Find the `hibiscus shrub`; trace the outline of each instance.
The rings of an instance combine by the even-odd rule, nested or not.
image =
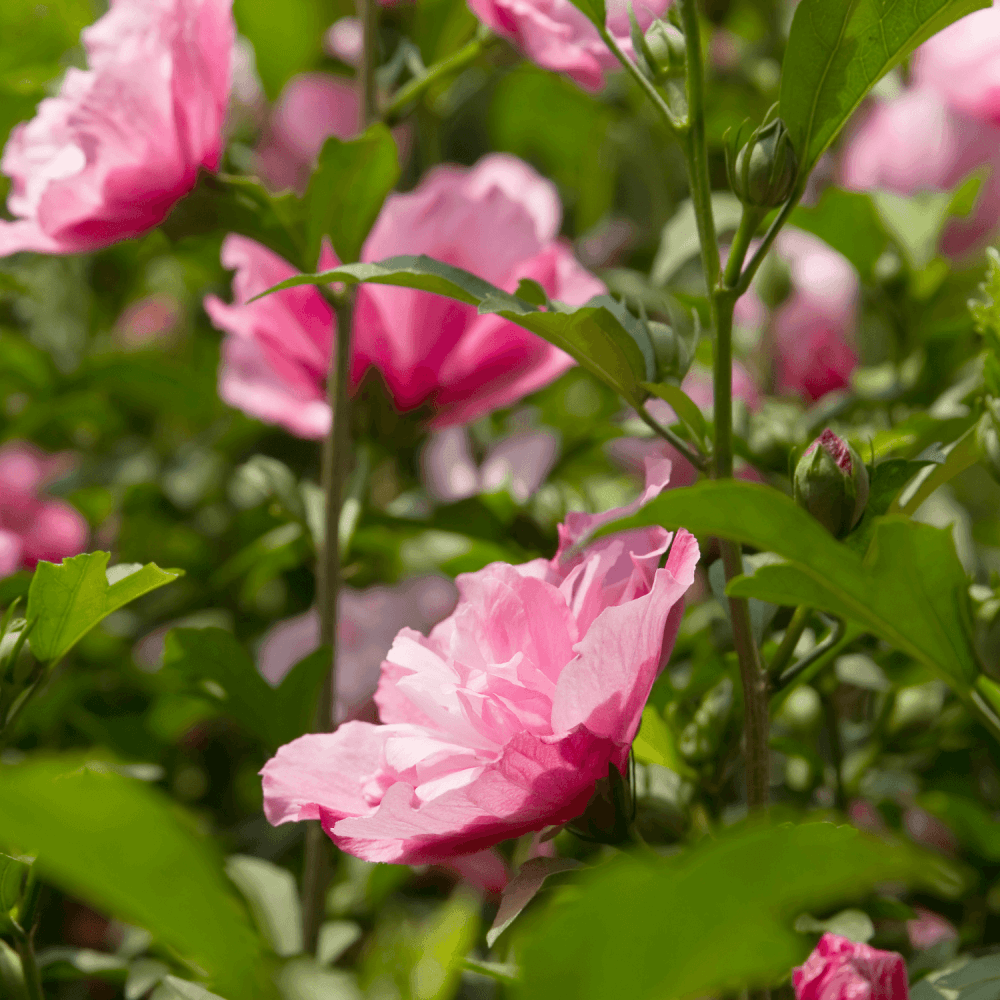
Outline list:
[[[1000,8],[985,0],[358,0],[67,0],[47,5],[11,0],[0,11],[4,213],[0,239],[0,1000],[453,1000],[687,1000],[692,997],[820,1000],[992,1000],[1000,995],[1000,243]]]

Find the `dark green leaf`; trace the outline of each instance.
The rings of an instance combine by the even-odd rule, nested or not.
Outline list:
[[[253,998],[273,995],[263,970],[257,941],[210,848],[192,832],[193,824],[179,823],[175,806],[146,784],[120,775],[115,769],[76,757],[44,760],[0,768],[0,841],[28,846],[39,855],[36,863],[46,878],[102,911],[146,928],[159,939],[207,971],[212,983],[236,997]]]
[[[476,306],[481,314],[496,314],[522,326],[563,350],[635,406],[642,396],[637,383],[646,378],[647,364],[636,339],[623,325],[622,320],[605,306],[588,304],[577,309],[542,312],[530,304],[496,287],[468,272],[421,255],[395,257],[381,262],[345,265],[321,274],[297,276],[281,283],[263,294],[304,284],[326,284],[336,281],[387,284],[431,292]]]
[[[908,849],[879,842],[847,826],[813,823],[796,826],[744,826],[672,859],[621,856],[593,870],[555,897],[544,918],[530,923],[522,940],[523,1000],[604,1000],[609,997],[628,997],[634,1000],[669,1000],[727,992],[777,980],[806,955],[811,945],[791,929],[794,918],[807,909],[814,912],[852,899],[882,880],[922,878],[922,862]]]
[[[58,565],[42,561],[38,564],[29,589],[26,617],[29,621],[37,620],[30,638],[30,647],[36,658],[44,662],[58,660],[89,631],[109,614],[145,594],[177,579],[183,574],[181,570],[163,570],[154,564],[107,567],[109,553],[92,552],[65,559]]]
[[[331,136],[324,143],[305,198],[308,261],[317,268],[323,238],[328,236],[339,259],[347,264],[357,261],[363,244],[388,194],[398,181],[400,171],[396,144],[388,128],[377,122],[355,139],[346,141]]]
[[[785,563],[760,566],[752,576],[739,577],[729,586],[729,593],[785,605],[807,604],[857,623],[937,671],[966,696],[980,669],[969,638],[971,621],[967,593],[968,580],[956,554],[950,532],[892,516],[877,521],[866,560],[838,542],[788,497],[769,487],[736,481],[717,481],[669,491],[645,506],[637,515],[604,528],[600,534],[640,525],[684,526],[696,534],[729,538],[784,557]]]
[[[295,665],[278,689],[272,688],[262,677],[250,657],[231,633],[219,628],[178,628],[168,632],[164,654],[164,669],[175,671],[204,692],[206,680],[222,689],[221,707],[234,719],[273,748],[291,741],[312,728],[320,688],[330,668],[330,651],[324,646]]]
[[[787,125],[799,156],[801,175],[806,176],[872,87],[883,75],[930,36],[971,11],[990,6],[990,0],[916,0],[910,3],[888,3],[884,0],[802,0],[795,11],[782,70],[779,114]]]

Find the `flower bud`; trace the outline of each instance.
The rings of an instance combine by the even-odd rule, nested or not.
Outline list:
[[[651,71],[655,82],[660,83],[668,79],[684,76],[686,71],[686,48],[684,36],[673,24],[655,19],[647,30],[643,39],[643,54]]]
[[[735,159],[735,169],[730,169],[730,183],[737,196],[747,205],[764,208],[776,207],[784,203],[791,195],[797,172],[797,157],[786,127],[780,118],[776,118],[754,131],[747,142],[739,151]]]
[[[796,502],[804,508],[837,538],[843,537],[860,521],[869,497],[869,479],[867,470],[856,451],[828,428],[809,445],[796,467],[793,479],[793,491]]]
[[[605,844],[618,845],[628,841],[635,811],[633,795],[629,780],[618,771],[614,764],[608,763],[608,778],[601,778],[596,782],[594,792],[584,813],[574,821],[571,830],[585,839]]]

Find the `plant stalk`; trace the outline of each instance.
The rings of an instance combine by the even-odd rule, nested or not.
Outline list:
[[[640,418],[659,436],[673,447],[688,461],[696,468],[703,472],[707,469],[708,463],[704,455],[686,442],[668,427],[664,427],[649,414],[644,405],[639,405],[636,410]]]
[[[695,0],[680,0],[679,8],[687,51],[687,87],[689,126],[684,145],[693,205],[697,222],[703,266],[715,336],[714,379],[714,476],[718,479],[731,478],[733,470],[732,415],[732,322],[736,295],[720,286],[720,259],[711,200],[711,187],[705,126],[705,76],[698,13]],[[739,662],[745,709],[745,760],[747,803],[752,811],[767,805],[769,784],[767,680],[753,634],[747,600],[730,597],[729,608],[735,646]],[[741,545],[720,538],[719,542],[727,583],[743,572]],[[744,256],[754,231],[745,212],[735,253],[731,253],[727,269],[740,267]]]
[[[320,619],[320,643],[330,649],[331,663],[318,699],[313,731],[326,732],[335,729],[338,612],[341,569],[339,529],[351,445],[348,396],[355,289],[349,288],[331,297],[335,306],[336,328],[327,381],[327,395],[332,424],[322,444],[321,473],[325,502],[325,530],[317,561],[316,590]],[[303,934],[306,951],[314,954],[325,912],[326,891],[330,876],[330,848],[320,822],[307,823],[302,891]],[[360,94],[359,131],[376,118],[376,97],[374,76],[377,41],[377,9],[375,0],[358,0],[358,12],[363,31],[362,60],[357,70]]]
[[[45,1000],[40,973],[34,951],[33,931],[25,931],[18,927],[15,933],[16,949],[21,961],[22,969],[28,1000]]]
[[[619,62],[638,84],[653,105],[662,117],[670,132],[676,136],[680,136],[686,128],[686,123],[676,117],[659,91],[654,85],[642,72],[633,60],[623,51],[609,31],[599,28],[602,39],[606,45]]]
[[[407,107],[415,101],[437,82],[445,77],[458,73],[472,63],[484,52],[500,40],[482,25],[475,37],[455,53],[433,64],[421,75],[411,80],[399,89],[388,103],[382,110],[381,120],[391,124],[400,118]]]
[[[778,649],[768,667],[768,673],[773,677],[779,676],[791,659],[812,613],[812,608],[807,605],[799,605],[795,610],[786,630]]]

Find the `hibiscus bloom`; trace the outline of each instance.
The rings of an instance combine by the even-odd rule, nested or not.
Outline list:
[[[333,734],[309,734],[281,748],[262,770],[266,815],[273,824],[318,818],[337,846],[365,860],[415,864],[437,862],[578,817],[611,765],[623,772],[647,697],[672,648],[683,611],[683,594],[692,584],[699,551],[694,537],[682,530],[672,534],[659,527],[611,535],[576,552],[598,525],[633,510],[666,487],[671,463],[655,459],[648,464],[647,490],[633,506],[601,515],[571,514],[560,528],[560,548],[552,560],[538,559],[518,566],[496,563],[457,578],[459,601],[454,612],[425,636],[406,628],[399,633],[384,663],[376,700],[383,725],[349,721]]]
[[[57,96],[41,101],[35,118],[13,129],[0,166],[13,183],[7,205],[15,221],[0,221],[0,257],[23,250],[47,253],[73,253],[93,250],[138,235],[158,225],[181,197],[194,187],[199,169],[217,169],[223,146],[222,129],[227,105],[235,30],[229,0],[114,0],[109,12],[81,33],[90,69],[68,69]]]

